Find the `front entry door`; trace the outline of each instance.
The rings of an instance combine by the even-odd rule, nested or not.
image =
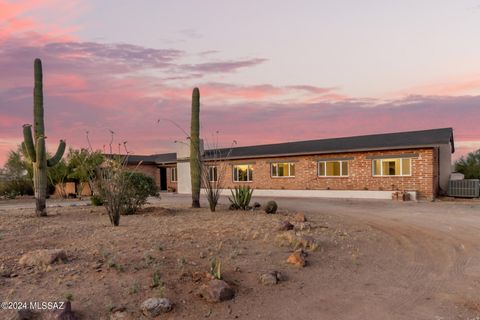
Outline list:
[[[161,167],[160,170],[160,191],[167,191],[167,168],[163,167]]]

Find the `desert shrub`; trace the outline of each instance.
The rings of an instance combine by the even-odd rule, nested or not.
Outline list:
[[[239,210],[237,209],[245,210],[249,209],[249,206],[250,202],[253,192],[254,189],[250,188],[250,186],[238,186],[240,187],[236,187],[232,190],[231,188],[231,195],[233,196],[228,198],[231,203],[231,204],[230,208]]]
[[[154,179],[152,177],[139,172],[130,172],[128,171],[124,173],[127,182],[127,186],[125,191],[124,208],[122,213],[126,215],[133,214],[142,207],[146,203],[149,196],[159,196],[159,191]]]
[[[268,214],[275,214],[277,212],[278,206],[276,202],[274,201],[268,201],[268,202],[265,207],[265,212]]]
[[[103,198],[99,195],[92,195],[90,199],[93,206],[101,206],[105,203],[104,202]]]

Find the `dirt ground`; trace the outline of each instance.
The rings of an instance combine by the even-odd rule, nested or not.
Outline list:
[[[49,208],[49,217],[40,219],[32,216],[32,209],[0,204],[0,265],[10,276],[0,278],[0,301],[56,301],[71,297],[74,310],[84,319],[108,319],[113,311],[122,308],[134,319],[144,319],[139,310],[140,303],[149,297],[166,296],[175,303],[174,310],[158,319],[429,319],[436,320],[459,319],[480,320],[480,204],[476,202],[410,202],[310,199],[276,199],[280,208],[280,214],[266,215],[263,211],[243,212],[226,210],[226,204],[221,205],[219,212],[212,213],[205,209],[189,209],[187,196],[165,195],[140,214],[122,217],[120,227],[111,227],[103,208],[84,206]],[[279,221],[292,218],[294,212],[304,212],[309,220],[307,224],[295,223],[297,233],[313,236],[319,247],[307,257],[308,265],[301,270],[285,263],[292,250],[282,238],[282,232],[275,230]],[[210,257],[219,257],[222,263],[222,275],[236,290],[235,300],[217,304],[207,303],[194,294],[200,284],[197,274],[208,271]],[[20,267],[18,261],[24,252],[42,248],[60,248],[66,251],[70,261],[64,264],[55,264],[49,269]],[[258,281],[260,274],[274,270],[280,271],[288,279],[274,286],[264,286]],[[163,285],[151,288],[155,271],[159,274]],[[0,310],[0,319],[8,319],[14,313]],[[268,199],[252,199],[264,204]]]

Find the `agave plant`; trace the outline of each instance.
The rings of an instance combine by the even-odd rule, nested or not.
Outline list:
[[[233,196],[228,198],[231,203],[231,207],[234,209],[248,210],[249,206],[249,205],[253,192],[254,189],[250,188],[250,186],[238,186],[233,189],[230,190],[232,195]]]

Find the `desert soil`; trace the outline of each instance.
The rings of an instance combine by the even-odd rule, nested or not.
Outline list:
[[[115,310],[123,309],[132,319],[144,319],[138,307],[146,298],[164,296],[176,304],[173,310],[158,319],[427,319],[437,320],[458,319],[480,320],[480,204],[476,202],[410,202],[310,199],[277,199],[280,209],[277,215],[267,215],[262,211],[228,211],[224,202],[214,214],[205,209],[189,209],[187,196],[166,195],[159,201],[155,201],[140,214],[122,217],[120,227],[111,227],[103,208],[84,206],[49,208],[49,218],[32,217],[32,209],[0,204],[0,266],[4,276],[0,278],[0,301],[56,301],[71,298],[74,311],[83,319],[108,319]],[[218,257],[222,263],[222,277],[236,289],[236,297],[231,301],[215,304],[205,302],[194,293],[204,279],[201,274],[208,271],[210,257]],[[286,259],[292,251],[282,232],[276,230],[277,224],[289,218],[296,226],[296,233],[312,236],[318,242],[318,248],[308,254],[306,268],[296,268],[287,264]],[[65,263],[57,263],[48,268],[22,268],[17,262],[24,252],[43,248],[60,248],[66,250],[69,260]],[[258,279],[261,274],[273,270],[280,271],[288,279],[273,286],[263,286]],[[305,224],[292,221],[295,212],[304,212],[308,220]],[[152,288],[154,272],[159,273],[162,285]],[[0,319],[9,319],[14,313],[10,311],[0,311]],[[252,199],[264,204],[268,199]]]

